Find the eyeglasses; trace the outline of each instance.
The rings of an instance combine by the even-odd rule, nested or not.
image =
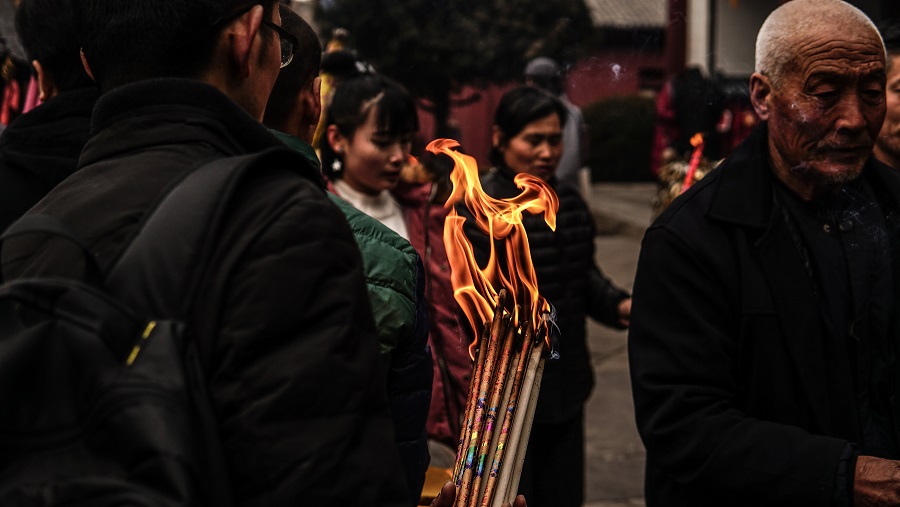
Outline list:
[[[281,62],[280,68],[283,68],[290,64],[293,58],[295,50],[298,45],[298,41],[295,36],[280,26],[268,20],[263,20],[262,23],[267,26],[275,30],[279,37],[280,42]]]
[[[294,35],[272,22],[267,20],[262,20],[263,24],[275,30],[279,38],[281,54],[281,61],[280,68],[284,68],[291,63],[295,50],[299,45],[298,40]],[[260,4],[252,4],[236,13],[221,17],[214,21],[211,25],[217,26],[222,24],[244,14],[254,7]]]

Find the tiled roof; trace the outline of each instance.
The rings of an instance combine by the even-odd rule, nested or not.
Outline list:
[[[661,28],[667,26],[667,0],[584,0],[590,11],[594,26],[599,27],[626,28]]]

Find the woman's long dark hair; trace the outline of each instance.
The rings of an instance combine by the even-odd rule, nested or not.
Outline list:
[[[325,126],[335,125],[343,136],[350,139],[359,127],[364,124],[369,113],[374,106],[377,125],[391,137],[412,134],[419,130],[417,110],[409,93],[398,83],[385,76],[376,74],[364,74],[342,81],[336,89],[330,105],[325,115]],[[320,145],[320,156],[322,163],[322,171],[326,178],[331,180],[341,176],[333,171],[332,165],[336,156],[326,137]]]
[[[522,86],[510,90],[502,96],[495,112],[494,124],[501,132],[501,145],[505,144],[525,128],[530,123],[556,113],[562,126],[565,122],[567,117],[567,109],[559,99],[538,88],[530,86]],[[495,166],[503,165],[503,155],[497,147],[491,147],[490,160]]]

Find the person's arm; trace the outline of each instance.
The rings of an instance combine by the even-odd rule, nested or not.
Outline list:
[[[796,426],[750,417],[740,409],[740,384],[747,381],[745,375],[767,375],[766,364],[746,364],[753,359],[741,357],[741,316],[729,291],[738,281],[727,247],[699,250],[660,225],[649,229],[643,241],[635,283],[629,346],[629,356],[637,426],[658,477],[664,476],[671,486],[701,493],[710,505],[831,505],[837,469],[845,440],[812,434]],[[646,490],[653,491],[661,485],[648,481]]]
[[[589,281],[588,306],[588,315],[595,320],[611,327],[622,329],[629,327],[631,300],[628,292],[614,285],[603,273],[598,266],[594,265],[589,271],[588,276]]]
[[[360,255],[345,219],[320,190],[309,185],[291,185],[282,178],[272,178],[259,184],[261,188],[242,202],[254,207],[254,196],[276,196],[262,216],[246,219],[264,223],[254,239],[241,254],[224,288],[210,390],[218,411],[231,479],[238,505],[335,505],[405,505],[407,497],[396,450],[369,303],[363,281]],[[236,230],[248,230],[242,222],[231,224]],[[238,218],[256,214],[244,212]]]
[[[588,291],[586,301],[586,314],[596,321],[614,328],[623,329],[629,326],[631,307],[631,295],[625,290],[617,286],[606,276],[598,265],[594,263],[587,273],[588,283]],[[586,215],[591,216],[588,204],[582,199],[578,199]],[[595,248],[594,241],[589,242],[590,259],[595,259]],[[591,236],[593,239],[595,227],[591,221]]]

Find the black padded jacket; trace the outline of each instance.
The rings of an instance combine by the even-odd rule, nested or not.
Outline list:
[[[589,317],[609,326],[620,328],[617,309],[619,302],[630,296],[627,292],[615,286],[602,272],[595,261],[594,248],[595,227],[591,213],[576,188],[565,183],[557,183],[554,178],[551,183],[559,198],[556,231],[551,230],[544,221],[543,215],[526,214],[523,218],[540,293],[557,309],[561,334],[559,346],[560,359],[547,361],[534,421],[542,423],[554,423],[568,420],[578,412],[589,396],[594,383],[589,351],[586,342],[585,318]],[[522,192],[514,183],[514,174],[506,168],[495,168],[481,178],[483,189],[489,195],[496,198],[511,198]],[[467,218],[465,229],[482,266],[488,257],[489,245],[486,235]],[[457,208],[461,215],[470,216],[466,210]]]
[[[245,180],[232,198],[190,318],[207,375],[237,505],[406,505],[407,494],[396,451],[371,313],[363,280],[361,258],[343,214],[328,200],[318,173],[310,169],[305,178],[292,171],[273,167]],[[32,211],[59,217],[90,246],[101,266],[108,266],[133,234],[146,211],[180,174],[212,159],[259,151],[282,144],[256,121],[216,89],[198,81],[179,79],[154,79],[122,86],[103,95],[95,108],[90,139],[84,149],[76,173],[54,189]],[[60,273],[68,276],[80,269],[78,254],[58,249],[29,249],[25,239],[4,252],[4,273]]]

